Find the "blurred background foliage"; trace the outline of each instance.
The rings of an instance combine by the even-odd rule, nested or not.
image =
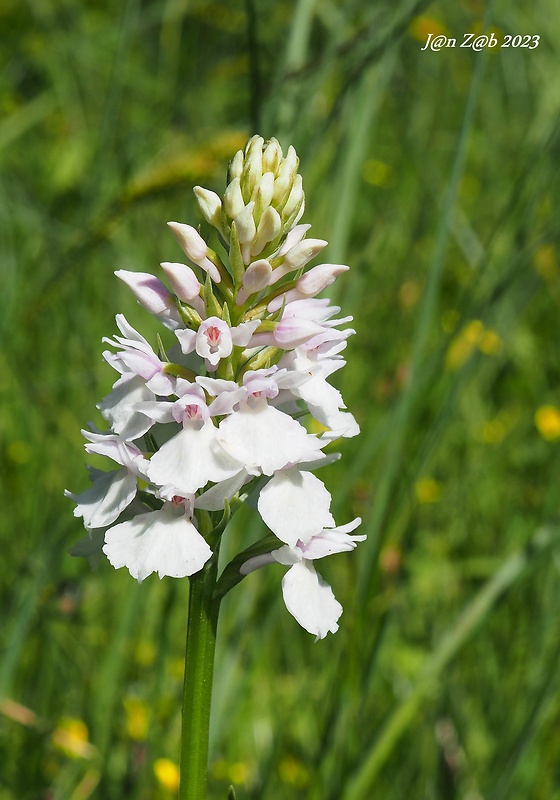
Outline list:
[[[190,188],[197,183],[221,192],[228,160],[254,131],[297,147],[313,234],[331,241],[324,259],[352,265],[333,293],[356,324],[338,385],[363,428],[360,438],[342,443],[343,458],[320,475],[333,491],[339,524],[360,513],[369,541],[321,569],[345,607],[339,633],[315,644],[283,608],[279,568],[249,576],[224,602],[215,680],[210,799],[224,798],[233,783],[239,798],[334,800],[433,798],[440,800],[558,800],[560,792],[558,477],[560,473],[560,274],[558,258],[559,56],[560,5],[553,0],[532,3],[321,0],[208,2],[204,0],[4,0],[0,8],[0,223],[2,291],[0,374],[1,518],[0,800],[162,799],[175,796],[187,583],[151,578],[140,587],[104,562],[96,574],[66,551],[83,534],[62,489],[83,490],[87,484],[80,428],[97,415],[94,406],[115,379],[101,358],[101,336],[114,333],[114,314],[121,311],[145,332],[156,329],[112,274],[116,268],[157,271],[158,262],[180,257],[166,220],[200,223]],[[453,36],[492,30],[498,35],[538,34],[538,48],[421,50],[429,32]],[[241,510],[226,536],[230,555],[263,533],[258,517]]]

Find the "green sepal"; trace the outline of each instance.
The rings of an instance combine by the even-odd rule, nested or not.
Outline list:
[[[247,548],[240,553],[225,567],[216,584],[213,595],[214,599],[221,599],[236,585],[246,576],[240,573],[240,569],[243,564],[251,558],[280,549],[284,545],[274,534],[269,534]]]
[[[217,543],[225,530],[231,518],[232,512],[232,508],[227,498],[224,498],[224,511],[218,525],[214,527],[211,534],[208,538],[210,546],[214,546]]]
[[[293,228],[296,219],[305,200],[305,195],[303,195],[300,202],[298,204],[287,219],[283,220],[283,224],[281,232],[281,236],[285,236]]]
[[[284,349],[273,346],[269,346],[264,348],[252,358],[245,363],[239,372],[238,377],[239,378],[246,372],[270,367],[278,363],[285,351]]]
[[[209,273],[207,273],[204,289],[204,300],[206,316],[208,317],[215,316],[221,318],[221,307],[213,293],[213,284]]]
[[[270,319],[265,319],[260,322],[259,326],[254,333],[267,333],[274,332],[277,327],[277,322]]]
[[[159,355],[160,359],[163,361],[169,362],[169,358],[167,356],[163,343],[159,334],[159,333],[156,334],[157,338],[158,347]]]
[[[148,492],[142,491],[144,490],[139,490],[137,495],[138,499],[142,501],[147,507],[155,511],[157,511],[161,509],[163,505],[163,501]]]
[[[151,431],[149,431],[144,434],[144,440],[147,448],[149,452],[153,453],[157,452],[159,448],[157,444]]]
[[[231,277],[226,267],[219,256],[215,251],[208,247],[207,250],[207,257],[217,268],[222,281],[221,288],[231,291],[233,286]]]
[[[202,321],[202,319],[195,309],[178,301],[177,300],[176,305],[182,320],[186,328],[197,331]]]
[[[239,289],[242,285],[245,272],[245,266],[242,255],[235,222],[232,222],[231,226],[231,230],[229,254],[230,263],[232,271],[235,289]]]
[[[232,326],[229,308],[227,303],[224,303],[222,310],[221,317],[224,322],[231,328]]]
[[[228,790],[227,799],[225,800],[236,800],[236,795],[234,787],[230,785]]]

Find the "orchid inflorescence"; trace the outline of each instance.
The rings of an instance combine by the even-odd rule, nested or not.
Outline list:
[[[288,566],[282,585],[286,607],[306,630],[321,638],[337,630],[342,608],[327,585],[315,571],[314,560],[353,548],[366,537],[351,535],[360,518],[338,528],[330,512],[331,496],[313,470],[339,457],[322,451],[332,440],[356,435],[360,428],[327,378],[345,364],[341,354],[353,329],[339,329],[353,318],[335,318],[341,309],[316,296],[349,267],[325,263],[307,270],[306,266],[328,243],[305,237],[310,225],[299,224],[305,205],[296,152],[291,146],[284,157],[279,142],[255,136],[231,161],[224,196],[196,186],[194,191],[203,217],[216,229],[229,258],[222,257],[208,246],[194,226],[175,222],[168,223],[190,264],[165,262],[161,265],[170,288],[151,274],[119,270],[115,274],[128,285],[141,305],[173,333],[176,341],[166,350],[158,336],[158,351],[119,314],[115,319],[121,335],[105,340],[112,348],[102,356],[121,375],[98,406],[110,429],[84,431],[86,452],[109,457],[118,467],[108,472],[90,468],[91,487],[79,495],[65,493],[77,503],[74,514],[82,517],[88,535],[71,551],[96,563],[103,552],[115,568],[126,567],[139,582],[152,573],[179,578],[196,574],[215,556],[230,516],[251,495],[257,498],[257,511],[272,533],[239,554],[223,571],[215,590],[222,595],[251,571],[271,562]],[[319,433],[310,433],[299,420],[309,413],[318,423]]]

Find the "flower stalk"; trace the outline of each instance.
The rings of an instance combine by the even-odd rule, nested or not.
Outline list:
[[[214,596],[217,574],[217,552],[201,571],[190,577],[190,582],[182,714],[179,800],[206,800],[207,786],[209,732],[214,659],[220,600]]]

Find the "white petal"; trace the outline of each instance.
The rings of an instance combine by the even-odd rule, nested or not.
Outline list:
[[[136,495],[137,485],[136,477],[125,468],[114,471],[101,473],[87,490],[76,496],[68,491],[64,493],[78,504],[74,510],[74,516],[83,518],[84,526],[88,529],[105,527],[115,521],[119,515],[132,501]]]
[[[293,548],[299,540],[305,543],[325,528],[334,526],[335,522],[329,510],[331,501],[331,496],[320,479],[309,472],[301,472],[296,468],[277,472],[259,494],[258,510],[267,526],[274,532],[279,539]]]
[[[225,499],[231,500],[239,491],[244,484],[250,477],[244,469],[242,469],[232,477],[216,484],[197,498],[195,502],[195,507],[207,510],[214,511],[223,510]]]
[[[243,406],[220,423],[218,441],[231,456],[241,462],[250,474],[259,474],[259,469],[268,476],[285,466],[314,458],[322,443],[307,432],[303,426],[289,416],[269,405],[262,399],[255,407]]]
[[[316,572],[311,563],[303,561],[291,567],[282,580],[282,586],[284,599],[287,609],[304,629],[322,639],[330,632],[335,633],[338,629],[337,622],[342,613],[342,607],[335,597],[330,587]]]
[[[360,433],[360,428],[354,417],[350,412],[340,411],[327,415],[323,415],[320,409],[313,406],[309,406],[311,413],[317,420],[330,429],[322,434],[322,439],[330,442],[342,437],[345,438],[352,438]]]
[[[132,576],[140,582],[153,572],[157,572],[161,579],[165,575],[178,578],[191,575],[199,571],[212,555],[211,549],[184,512],[171,506],[165,507],[161,510],[140,515],[128,521],[118,524],[106,532],[103,550],[112,565],[117,569],[126,566]]]
[[[196,331],[188,329],[175,330],[175,334],[180,343],[183,354],[188,354],[194,351],[196,344],[196,339],[197,335]]]
[[[242,465],[229,456],[217,443],[218,429],[208,420],[199,428],[194,425],[187,423],[182,431],[168,441],[152,456],[148,470],[149,479],[159,485],[171,484],[186,495],[195,492],[209,481],[218,482],[231,477],[240,471]]]
[[[312,540],[307,544],[302,545],[300,549],[305,559],[315,560],[336,553],[344,552],[352,550],[356,547],[358,542],[363,541],[367,538],[366,535],[349,536],[347,532],[353,530],[358,527],[361,522],[361,518],[356,518],[352,522],[338,528],[334,528],[330,530],[324,530],[321,534],[314,536]]]
[[[141,402],[154,400],[154,393],[147,387],[144,379],[135,375],[123,375],[114,385],[112,391],[97,405],[103,416],[110,424],[115,433],[121,435],[124,439],[131,440],[137,439],[149,430],[153,423],[150,419],[133,408],[134,404]]]
[[[235,345],[246,347],[248,344],[255,330],[260,324],[260,320],[249,321],[241,323],[236,327],[231,329],[232,340]]]

